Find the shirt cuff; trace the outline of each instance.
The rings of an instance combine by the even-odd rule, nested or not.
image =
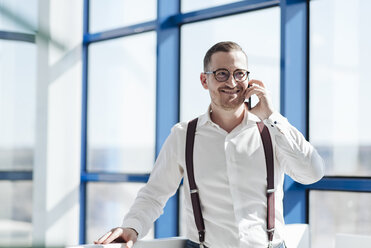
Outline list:
[[[142,226],[140,222],[138,220],[134,219],[127,219],[129,220],[124,220],[123,224],[122,225],[123,228],[130,228],[135,230],[138,234],[138,239],[141,239],[142,237],[143,232],[142,231]]]
[[[263,121],[266,126],[267,126],[270,132],[275,135],[283,135],[288,132],[286,132],[288,123],[287,119],[277,112],[273,112],[268,118]]]

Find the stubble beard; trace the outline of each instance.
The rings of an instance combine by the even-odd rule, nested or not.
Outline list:
[[[223,97],[221,94],[223,93],[218,92],[219,96],[212,96],[212,101],[215,106],[224,110],[229,111],[238,109],[244,102],[245,100],[243,96],[239,95],[234,99],[229,99],[231,98]]]

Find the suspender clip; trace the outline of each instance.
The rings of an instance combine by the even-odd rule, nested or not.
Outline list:
[[[200,191],[197,189],[194,189],[190,190],[191,195],[192,194],[197,193]]]
[[[272,193],[276,191],[276,189],[274,188],[272,189],[267,189],[267,193]]]
[[[273,248],[273,246],[272,241],[269,241],[268,244],[268,248]]]

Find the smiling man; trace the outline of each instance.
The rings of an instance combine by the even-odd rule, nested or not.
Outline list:
[[[307,184],[316,182],[324,175],[323,161],[311,144],[282,116],[274,110],[270,97],[263,83],[258,80],[248,80],[248,69],[247,56],[238,44],[231,42],[219,42],[209,49],[204,57],[204,71],[199,75],[203,88],[209,91],[211,102],[207,112],[191,122],[182,122],[175,125],[160,152],[148,182],[140,191],[132,207],[125,217],[122,226],[112,229],[95,243],[102,244],[114,242],[128,242],[128,248],[138,239],[146,235],[155,220],[160,216],[167,201],[176,191],[184,176],[184,207],[186,219],[187,247],[209,247],[216,248],[237,247],[256,248],[277,247],[284,248],[283,189],[284,173],[300,183]],[[250,110],[244,102],[255,94],[260,101]],[[271,152],[267,152],[266,135],[263,139],[263,132],[267,133]],[[274,170],[268,169],[269,163]],[[190,142],[193,136],[195,142]]]

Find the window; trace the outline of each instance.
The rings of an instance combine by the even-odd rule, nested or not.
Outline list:
[[[139,190],[144,184],[142,183],[104,183],[100,182],[98,183],[88,183],[87,196],[87,242],[91,243],[95,240],[100,237],[113,227],[120,226],[125,215],[129,210]],[[152,239],[154,236],[153,229],[146,235],[145,239]]]
[[[34,44],[22,42],[0,40],[0,135],[0,170],[13,170],[17,171],[24,170],[32,170],[34,157],[35,129],[36,103],[36,68],[35,64],[36,58],[36,50]]]
[[[250,72],[250,79],[258,79],[263,81],[272,93],[273,102],[276,109],[279,110],[280,81],[280,29],[279,24],[280,12],[279,8],[270,8],[268,9],[252,12],[190,24],[184,25],[181,30],[181,119],[183,121],[192,119],[206,111],[210,102],[210,98],[207,91],[202,88],[199,78],[200,74],[203,70],[203,57],[209,47],[217,42],[227,40],[231,40],[240,44],[247,54],[248,58],[248,65]],[[252,99],[253,104],[257,102],[256,98]],[[193,37],[204,37],[201,39],[196,39]],[[255,25],[259,22],[259,28]]]
[[[153,0],[138,0],[134,1],[128,0],[107,0],[103,1],[99,0],[90,0],[90,28],[89,32],[93,33],[121,27],[139,23],[146,21],[151,21],[156,19],[157,7],[157,1]]]
[[[193,11],[206,8],[223,5],[224,4],[226,4],[238,1],[239,0],[210,0],[206,1],[190,0],[181,0],[181,8],[182,12],[186,12]]]
[[[32,238],[32,187],[33,183],[30,179],[33,168],[34,160],[35,136],[36,96],[36,49],[34,44],[24,42],[8,40],[0,40],[0,150],[0,246],[31,246]],[[9,180],[9,179],[17,177],[17,180]]]
[[[353,1],[351,5],[346,1],[321,0],[321,1],[310,1],[310,139],[326,162],[326,175],[333,176],[371,176],[371,133],[368,128],[371,118],[368,113],[371,102],[369,95],[371,88],[369,80],[369,68],[371,64],[371,32],[369,28],[371,21],[369,13],[371,9],[371,3],[367,1]]]
[[[310,116],[309,127],[310,140],[315,146],[325,161],[327,177],[319,183],[309,187],[309,189],[320,189],[309,191],[309,222],[311,229],[312,247],[335,247],[336,235],[342,233],[348,234],[369,235],[370,231],[370,216],[367,212],[371,205],[369,192],[356,192],[359,191],[369,191],[369,179],[360,177],[369,177],[371,173],[370,160],[371,134],[367,130],[367,125],[370,119],[367,108],[371,102],[367,93],[370,89],[367,67],[371,65],[369,44],[371,40],[371,33],[368,27],[371,23],[371,19],[368,13],[371,9],[370,1],[353,1],[351,5],[348,1],[314,0],[310,2],[310,93],[309,112]]]
[[[335,236],[340,233],[364,235],[369,235],[371,232],[371,214],[369,210],[371,207],[371,198],[370,193],[335,191],[319,191],[313,190],[310,191],[309,206],[309,222],[311,230],[312,248],[331,247],[335,247]]]
[[[0,31],[7,31],[16,32],[29,33],[34,34],[37,30],[37,6],[38,0],[0,0]]]
[[[0,196],[1,200],[0,205],[0,246],[4,247],[15,246],[31,246],[32,238],[32,181],[14,181],[2,180],[0,183]]]
[[[153,32],[91,44],[89,48],[89,69],[88,122],[88,171],[97,171],[131,173],[146,173],[151,171],[154,162],[155,150],[155,120],[156,104],[155,100],[156,92],[155,82],[156,76],[156,52],[155,41],[156,37]]]

